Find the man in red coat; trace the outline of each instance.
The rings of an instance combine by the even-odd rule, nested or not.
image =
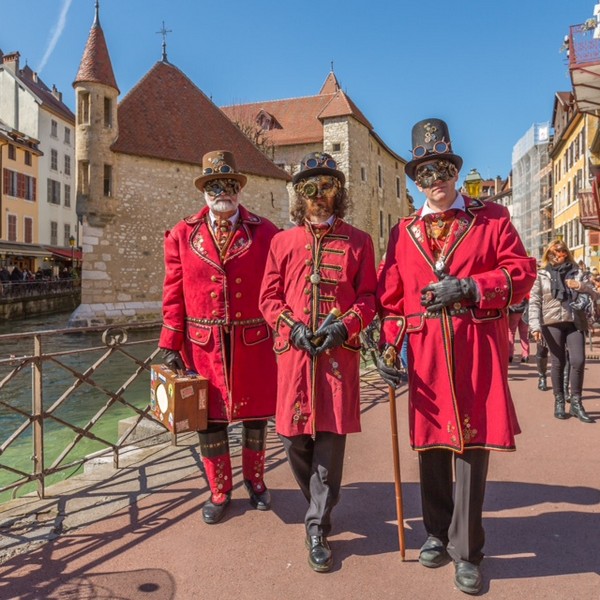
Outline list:
[[[276,365],[271,332],[258,308],[259,288],[271,240],[278,230],[271,222],[247,211],[239,202],[239,194],[247,178],[237,171],[233,154],[226,151],[208,152],[203,158],[203,175],[195,180],[196,187],[203,192],[207,206],[197,214],[184,219],[165,235],[165,259],[166,271],[163,294],[163,326],[158,346],[164,349],[164,363],[175,369],[189,368],[209,379],[208,428],[199,433],[201,456],[212,495],[201,509],[205,523],[216,523],[221,519],[231,498],[232,476],[227,427],[232,421],[242,421],[242,459],[244,483],[253,506],[260,510],[269,510],[270,495],[263,481],[267,418],[274,416],[276,397]]]
[[[455,191],[462,159],[452,151],[447,125],[439,119],[426,119],[413,126],[413,159],[406,166],[406,172],[427,199],[422,209],[401,220],[392,232],[383,269],[379,279],[377,296],[382,318],[381,341],[384,351],[377,364],[384,380],[394,387],[401,379],[395,356],[408,332],[409,420],[411,445],[419,454],[423,518],[428,537],[421,550],[419,561],[426,567],[440,567],[451,559],[455,561],[455,584],[464,593],[477,594],[483,585],[479,565],[483,557],[484,535],[482,513],[490,450],[512,451],[519,428],[507,381],[508,349],[507,307],[524,298],[535,280],[535,260],[528,256],[504,206],[468,198]],[[456,481],[454,497],[452,490],[453,462]]]
[[[319,572],[329,571],[332,563],[331,550],[326,538],[331,529],[331,510],[337,502],[341,483],[346,434],[360,431],[359,378],[359,334],[374,318],[376,281],[373,244],[368,234],[349,225],[343,219],[347,204],[345,177],[329,154],[311,153],[302,160],[300,172],[292,178],[297,199],[292,211],[292,217],[297,226],[280,233],[273,239],[261,289],[260,307],[268,323],[276,331],[275,350],[278,356],[278,392],[276,425],[294,475],[309,505],[305,518],[310,567]]]

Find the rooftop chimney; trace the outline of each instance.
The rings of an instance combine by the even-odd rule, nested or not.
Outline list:
[[[62,102],[62,92],[61,92],[56,88],[55,84],[53,84],[52,89],[52,94],[58,101]]]
[[[5,67],[9,69],[14,73],[18,73],[19,69],[19,64],[20,52],[12,52],[14,53],[4,54],[2,58],[2,62]]]

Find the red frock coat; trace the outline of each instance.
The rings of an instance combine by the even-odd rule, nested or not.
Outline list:
[[[494,203],[485,203],[465,197],[466,213],[459,212],[457,236],[452,236],[448,250],[447,271],[458,278],[473,277],[481,296],[477,302],[462,301],[437,314],[431,314],[420,305],[421,289],[438,280],[433,270],[434,262],[423,221],[417,213],[403,219],[392,231],[384,267],[379,279],[377,297],[383,319],[381,343],[393,343],[399,351],[405,333],[408,332],[409,368],[409,419],[411,446],[415,449],[445,448],[460,452],[467,448],[515,450],[514,435],[520,431],[508,385],[508,305],[521,301],[529,291],[536,277],[535,259],[529,258],[505,208]]]
[[[270,243],[278,228],[268,220],[253,214],[240,206],[239,220],[226,254],[222,261],[211,233],[207,206],[196,215],[183,220],[165,234],[165,259],[166,271],[163,294],[163,324],[159,347],[181,351],[187,366],[209,379],[208,419],[217,422],[267,418],[274,415],[276,398],[276,362],[272,347],[272,333],[258,309],[259,289]],[[230,347],[226,348],[226,332],[229,332]]]
[[[273,239],[262,284],[260,306],[268,323],[276,331],[275,350],[278,356],[278,394],[276,424],[278,433],[288,437],[303,434],[312,434],[316,431],[327,431],[342,434],[360,431],[360,396],[359,391],[360,331],[370,323],[375,314],[375,297],[376,281],[373,244],[369,235],[337,218],[328,233],[319,236],[308,226],[298,226],[280,233]],[[297,320],[307,324],[315,331],[333,307],[339,308],[349,335],[346,343],[312,359],[307,353],[292,346],[289,339],[291,328]],[[310,277],[316,271],[321,281],[311,283]]]

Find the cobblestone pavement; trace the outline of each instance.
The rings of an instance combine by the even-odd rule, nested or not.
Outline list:
[[[420,512],[417,456],[408,446],[405,387],[397,393],[407,552],[403,563],[398,551],[387,392],[376,378],[363,385],[362,411],[363,433],[349,436],[342,497],[334,513],[334,530],[330,538],[335,560],[332,572],[320,575],[309,570],[303,536],[305,503],[289,471],[280,445],[272,430],[269,435],[267,482],[273,494],[273,511],[253,511],[242,486],[239,456],[234,458],[234,496],[225,520],[215,526],[204,525],[198,511],[208,491],[200,470],[194,435],[183,436],[178,447],[164,445],[134,452],[117,473],[108,465],[99,465],[81,477],[50,488],[50,497],[44,500],[29,498],[0,507],[0,599],[112,599],[193,600],[206,598],[284,600],[360,598],[428,600],[467,597],[454,587],[452,564],[432,571],[417,564],[418,550],[424,538]],[[600,362],[590,359],[586,371],[584,404],[597,423],[587,425],[572,418],[562,422],[552,417],[552,393],[537,391],[535,365],[516,363],[509,367],[510,384],[523,430],[516,453],[493,453],[485,505],[486,555],[483,566],[486,583],[482,594],[492,600],[543,599],[598,600],[600,592]]]

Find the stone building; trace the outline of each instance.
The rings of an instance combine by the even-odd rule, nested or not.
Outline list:
[[[201,174],[201,157],[208,151],[219,149],[231,150],[236,156],[238,169],[249,177],[241,199],[245,206],[281,225],[288,220],[288,195],[286,186],[291,177],[259,151],[203,92],[182,72],[168,61],[164,47],[162,57],[122,100],[118,101],[119,91],[96,7],[96,14],[74,84],[76,99],[77,212],[82,222],[83,236],[82,303],[71,317],[70,325],[105,324],[160,319],[163,277],[163,234],[182,218],[198,212],[205,203],[192,181]]]
[[[372,125],[348,95],[343,91],[335,74],[331,70],[317,95],[297,98],[259,102],[221,107],[231,120],[247,130],[254,128],[262,131],[268,148],[275,163],[292,175],[299,169],[302,157],[309,152],[323,151],[332,155],[341,170],[345,173],[352,206],[347,217],[349,222],[371,234],[379,257],[385,252],[390,230],[400,217],[409,214],[413,209],[407,196],[404,166],[407,162],[387,145],[375,131]]]

